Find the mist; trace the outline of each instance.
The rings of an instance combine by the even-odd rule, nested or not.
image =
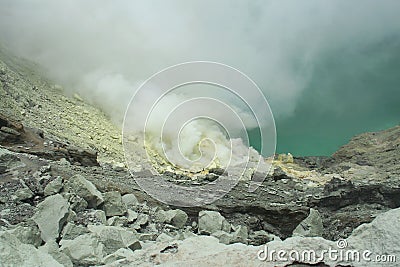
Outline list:
[[[348,1],[171,1],[22,1],[2,0],[0,4],[0,42],[18,55],[32,60],[44,66],[48,76],[63,86],[68,94],[78,93],[81,97],[98,106],[118,124],[122,122],[125,109],[132,95],[141,83],[156,72],[172,65],[188,61],[203,60],[220,62],[238,69],[254,80],[262,90],[270,104],[277,123],[278,135],[278,151],[299,154],[330,154],[355,133],[389,126],[399,122],[400,111],[397,106],[399,78],[398,72],[388,73],[387,69],[400,65],[400,59],[393,57],[400,46],[400,32],[399,1],[374,1],[370,0]],[[378,113],[385,101],[387,112]],[[353,110],[355,102],[361,107]],[[387,76],[378,75],[376,71],[380,71]],[[372,73],[376,74],[374,81],[364,79],[373,79]],[[371,118],[371,114],[378,114],[376,118]],[[386,84],[381,80],[390,81],[390,85]]]

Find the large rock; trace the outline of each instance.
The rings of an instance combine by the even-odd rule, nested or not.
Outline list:
[[[122,202],[122,198],[120,193],[117,191],[111,191],[113,192],[108,192],[104,193],[104,210],[106,214],[107,217],[116,216],[120,216],[124,215],[127,211],[126,205]]]
[[[122,196],[122,202],[129,208],[136,208],[136,207],[139,203],[135,195],[133,194],[126,194]]]
[[[103,261],[104,261],[105,264],[110,264],[114,262],[119,260],[123,260],[128,257],[132,257],[133,255],[133,251],[129,249],[121,248],[115,252],[105,257]]]
[[[217,238],[218,238],[219,242],[225,244],[242,243],[247,244],[248,242],[248,230],[246,226],[240,226],[240,225],[234,228],[234,232],[230,233],[220,230],[215,232],[210,235]]]
[[[65,191],[73,193],[83,198],[87,201],[89,207],[94,208],[95,208],[104,202],[103,196],[91,182],[87,180],[81,175],[73,175],[69,180],[65,182],[64,187]]]
[[[128,248],[133,251],[141,248],[140,243],[136,236],[133,232],[123,229],[125,228],[115,226],[93,225],[89,225],[88,228],[104,245],[104,250],[107,255],[113,253],[121,248]]]
[[[313,265],[321,264],[321,266],[336,266],[342,261],[336,262],[328,257],[328,253],[326,253],[326,257],[321,257],[321,252],[325,251],[336,250],[337,247],[335,242],[324,239],[321,237],[305,237],[295,236],[282,241],[277,240],[268,243],[263,246],[258,247],[256,256],[260,262],[262,262],[264,266],[290,266],[296,263],[300,263],[304,264]],[[278,256],[278,251],[284,251]]]
[[[61,236],[63,240],[72,240],[81,235],[83,235],[89,233],[89,230],[85,227],[81,225],[77,225],[71,222],[68,222],[65,226],[62,231]]]
[[[251,233],[248,237],[249,241],[249,244],[252,245],[258,246],[259,245],[263,245],[269,242],[275,240],[279,240],[280,241],[279,237],[278,237],[263,230],[258,230],[260,231],[255,231]]]
[[[44,189],[44,195],[47,196],[52,195],[57,193],[61,190],[63,186],[62,182],[62,178],[59,176],[55,178],[55,179],[48,183]]]
[[[175,210],[169,210],[166,212],[168,217],[172,218],[171,219],[170,221],[172,225],[173,225],[178,228],[183,228],[187,222],[188,216],[184,211],[177,209]]]
[[[321,216],[318,210],[312,209],[311,207],[309,216],[305,219],[295,228],[293,232],[293,236],[304,236],[309,237],[318,236],[322,236],[323,232],[323,225]]]
[[[23,187],[23,188],[17,190],[12,196],[12,200],[15,201],[24,201],[30,199],[34,196],[33,192],[27,187]]]
[[[42,241],[40,232],[37,226],[38,225],[33,225],[25,226],[19,225],[14,228],[6,231],[12,234],[19,239],[22,243],[34,245],[35,247],[39,247],[43,241]]]
[[[33,245],[21,243],[18,238],[12,234],[8,232],[0,232],[0,266],[10,266],[28,267],[35,266],[48,267],[62,267],[63,265],[56,261],[53,257],[48,254],[37,249]]]
[[[122,264],[116,266],[137,266],[135,265],[146,266],[158,265],[167,266],[259,266],[288,266],[294,262],[288,261],[283,262],[275,261],[263,260],[265,246],[254,247],[238,243],[229,245],[222,244],[219,240],[213,237],[205,236],[198,236],[179,241],[174,240],[171,242],[157,243],[142,250],[135,251],[132,255],[127,255]],[[336,244],[331,241],[327,241],[321,238],[310,238],[296,237],[290,239],[288,243],[280,242],[276,242],[273,247],[275,249],[281,248],[286,250],[297,249],[300,251],[303,249],[318,248],[327,248]],[[226,232],[218,231],[222,235],[227,234]],[[258,259],[257,255],[260,255],[260,259]]]
[[[175,239],[171,236],[165,233],[161,233],[156,239],[156,241],[161,242],[166,242],[174,240]]]
[[[198,236],[179,241],[175,240],[168,242],[163,242],[157,243],[142,250],[137,250],[131,255],[127,255],[122,264],[117,266],[153,266],[157,265],[168,266],[265,266],[257,258],[257,247],[253,247],[242,244],[233,244],[228,246],[220,243],[217,238],[206,236]]]
[[[53,257],[58,263],[62,264],[62,266],[67,267],[73,267],[73,264],[70,258],[65,254],[59,251],[59,247],[57,243],[54,241],[50,241],[44,245],[40,247],[39,246],[39,251],[46,253],[47,253]]]
[[[149,215],[143,213],[139,213],[137,218],[135,222],[131,225],[132,228],[137,230],[141,228],[145,225],[148,224],[149,220]]]
[[[128,209],[127,212],[127,219],[128,223],[132,223],[134,221],[138,218],[138,213],[135,211]]]
[[[21,180],[22,187],[15,192],[12,196],[12,199],[15,201],[22,201],[30,199],[34,196],[34,194],[26,184]]]
[[[88,203],[85,199],[78,195],[73,193],[68,193],[64,195],[68,200],[70,204],[72,210],[76,212],[81,212],[88,208]]]
[[[110,226],[126,226],[128,223],[128,219],[126,217],[120,216],[116,216],[112,217],[108,219],[106,224]]]
[[[92,166],[99,166],[97,159],[97,151],[90,149],[84,149],[65,143],[59,141],[51,140],[51,142],[46,142],[46,146],[43,146],[45,139],[43,131],[39,129],[33,129],[28,127],[24,127],[22,124],[15,121],[0,114],[0,144],[8,147],[17,152],[33,154],[51,160],[57,160],[64,158],[75,165]],[[30,103],[32,100],[32,96],[30,88],[29,101]],[[43,114],[38,114],[37,118],[41,118]],[[17,93],[19,101],[21,96],[21,95]],[[41,104],[45,103],[41,100],[40,100]]]
[[[258,255],[265,260],[266,266],[271,263],[271,258],[269,252],[282,250],[288,252],[293,250],[301,253],[305,251],[312,251],[316,253],[317,257],[312,260],[305,258],[296,261],[297,262],[311,264],[325,264],[329,266],[335,266],[339,265],[346,266],[378,266],[375,257],[378,255],[385,255],[388,260],[388,255],[392,255],[396,256],[400,255],[400,207],[381,214],[370,223],[362,225],[355,229],[351,235],[346,239],[341,239],[336,242],[327,240],[320,237],[303,237],[297,236],[281,241],[274,241],[269,243],[261,249],[263,252],[258,251]],[[277,266],[286,266],[296,262],[294,259],[278,260],[276,253],[274,264]],[[324,250],[329,251],[336,250],[338,252],[331,257],[326,252],[325,257],[319,257]],[[397,262],[385,262],[383,266],[397,266]],[[340,250],[345,255],[341,258]]]
[[[298,236],[287,239],[283,241],[274,241],[267,244],[263,249],[264,251],[268,250],[269,252],[282,250],[287,252],[292,250],[301,252],[308,251],[313,251],[321,255],[323,250],[331,250],[342,251],[345,256],[340,260],[340,253],[332,254],[337,256],[330,257],[327,252],[324,258],[320,258],[313,261],[307,260],[303,260],[298,262],[312,264],[323,263],[329,266],[335,266],[340,263],[343,266],[378,266],[375,256],[384,254],[387,260],[389,255],[400,256],[400,207],[381,214],[370,223],[362,225],[355,229],[351,235],[346,239],[341,239],[336,242],[327,240],[319,237],[302,237]],[[276,266],[286,266],[294,263],[294,260],[289,260],[285,261],[275,261]],[[383,266],[397,266],[397,262],[385,262]],[[267,258],[266,263],[272,259]]]
[[[8,150],[1,148],[0,149],[0,174],[5,173],[5,172],[13,169],[16,168],[24,166],[25,164],[21,162],[21,160],[13,153]]]
[[[364,224],[357,228],[347,240],[330,241],[320,237],[305,237],[297,236],[288,238],[283,241],[275,240],[261,246],[248,246],[240,243],[229,245],[222,244],[217,238],[206,236],[199,236],[186,239],[182,241],[173,240],[157,243],[136,251],[131,255],[126,255],[122,264],[114,266],[151,266],[155,265],[170,266],[270,266],[347,266],[385,266],[394,267],[399,265],[388,255],[398,256],[400,252],[400,208],[379,215],[372,223]],[[385,262],[380,265],[375,260],[375,255],[386,255],[385,258],[393,261]],[[360,252],[360,260],[353,256]],[[227,233],[219,231],[220,238]],[[365,260],[362,256],[365,251],[372,252],[364,254]],[[323,252],[325,257],[320,257]],[[372,261],[367,261],[369,256]]]
[[[375,255],[379,254],[384,255],[396,255],[398,260],[400,256],[400,208],[397,208],[378,215],[371,223],[364,224],[355,229],[350,237],[347,238],[347,242],[350,248],[356,248],[360,250],[369,250]],[[391,264],[385,262],[385,266],[391,266]],[[392,266],[397,266],[394,261]]]
[[[107,224],[107,220],[105,212],[102,210],[95,210],[90,213],[90,215],[91,215],[95,218],[102,224]]]
[[[67,218],[69,209],[69,203],[59,194],[48,197],[42,202],[37,205],[37,210],[33,218],[39,228],[41,232],[41,237],[45,242],[49,241],[54,240],[58,237],[61,230]]]
[[[188,216],[184,211],[177,209],[175,210],[167,210],[169,211],[160,210],[157,212],[156,217],[157,220],[162,223],[169,223],[173,225],[178,228],[182,228],[186,223]]]
[[[235,227],[234,228],[234,232],[233,230],[232,237],[233,237],[231,243],[242,243],[247,244],[248,242],[248,230],[247,226],[244,226],[240,225]]]
[[[230,225],[226,220],[219,212],[213,211],[200,211],[199,214],[198,232],[201,234],[211,234],[213,233],[221,230],[229,233],[230,231],[231,226]]]
[[[64,253],[69,256],[74,264],[80,266],[92,265],[101,264],[102,260],[105,255],[104,250],[104,246],[99,240],[99,239],[91,234],[85,234],[79,236],[72,240],[61,240],[60,243],[61,246],[60,251]]]
[[[219,242],[227,245],[232,243],[233,237],[231,234],[221,230],[214,232],[211,236],[216,238],[220,241]]]

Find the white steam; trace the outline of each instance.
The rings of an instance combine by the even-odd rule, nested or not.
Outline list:
[[[48,74],[64,87],[70,93],[78,92],[84,98],[99,106],[117,122],[121,122],[128,102],[138,85],[155,73],[166,67],[183,62],[197,60],[215,61],[230,65],[249,75],[263,91],[271,105],[275,116],[290,116],[296,108],[296,101],[312,76],[314,64],[317,58],[332,51],[350,50],[359,51],[400,33],[400,1],[393,0],[379,1],[372,0],[300,1],[236,1],[224,0],[218,1],[204,0],[184,1],[180,0],[124,1],[86,0],[56,1],[52,0],[32,1],[2,0],[0,4],[0,41],[19,55],[34,60],[47,68]],[[181,133],[185,142],[179,145],[184,156],[189,159],[196,159],[201,141],[213,137],[223,147],[216,152],[215,147],[203,142],[208,159],[216,154],[222,160],[231,144],[222,132],[198,121],[189,124]],[[156,149],[165,146],[171,155],[178,154],[176,141],[164,141]],[[169,97],[165,107],[152,115],[163,114],[180,99],[179,95]],[[155,117],[151,123],[149,133],[161,125]],[[250,116],[245,121],[247,127],[254,127]],[[232,106],[237,104],[234,100]],[[139,131],[144,129],[131,129]]]
[[[145,133],[145,141],[147,148],[154,152],[151,156],[157,155],[162,157],[157,164],[161,165],[165,162],[181,170],[186,170],[193,173],[201,172],[206,169],[242,165],[249,161],[250,155],[259,155],[254,149],[249,149],[249,142],[247,138],[246,128],[251,128],[257,125],[255,120],[245,108],[234,105],[235,101],[229,101],[230,96],[220,88],[204,85],[195,84],[178,88],[162,96],[158,101],[153,101],[162,93],[154,87],[147,93],[140,94],[131,105],[126,115],[125,128],[125,134],[138,135]],[[145,111],[154,106],[149,113]]]
[[[2,0],[0,4],[0,40],[17,54],[35,60],[47,68],[50,75],[71,92],[77,92],[101,107],[117,121],[121,121],[124,109],[137,85],[159,70],[178,63],[195,60],[207,60],[225,63],[239,69],[250,76],[261,87],[271,104],[276,117],[290,115],[295,108],[297,99],[311,77],[315,60],[322,54],[334,50],[348,49],[357,51],[398,34],[400,26],[398,13],[400,2],[395,0],[377,1],[373,0],[299,1],[240,1],[220,0],[185,1],[179,0],[121,1],[89,0],[56,1],[52,0],[32,1]]]

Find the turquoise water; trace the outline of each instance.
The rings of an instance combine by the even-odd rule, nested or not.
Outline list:
[[[275,117],[277,133],[277,153],[284,153],[290,152],[295,155],[330,155],[342,145],[348,142],[352,136],[364,132],[382,130],[400,124],[400,38],[395,38],[381,43],[358,50],[354,49],[335,51],[320,58],[315,63],[312,77],[297,103],[295,111],[292,116],[283,118]],[[257,130],[252,130],[250,134],[251,144],[258,149],[260,141],[256,136]],[[270,103],[273,112],[275,103]]]

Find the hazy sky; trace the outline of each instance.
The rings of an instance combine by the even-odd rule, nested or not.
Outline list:
[[[278,151],[302,155],[330,154],[356,133],[386,128],[399,123],[400,69],[400,1],[392,0],[372,1],[368,0],[302,1],[214,1],[104,1],[100,0],[80,1],[26,1],[0,0],[0,42],[12,49],[14,53],[36,61],[46,67],[50,76],[65,87],[68,92],[79,92],[82,96],[102,108],[119,122],[128,101],[136,86],[153,74],[170,65],[193,60],[209,60],[228,64],[246,73],[259,85],[270,103],[277,125]]]

